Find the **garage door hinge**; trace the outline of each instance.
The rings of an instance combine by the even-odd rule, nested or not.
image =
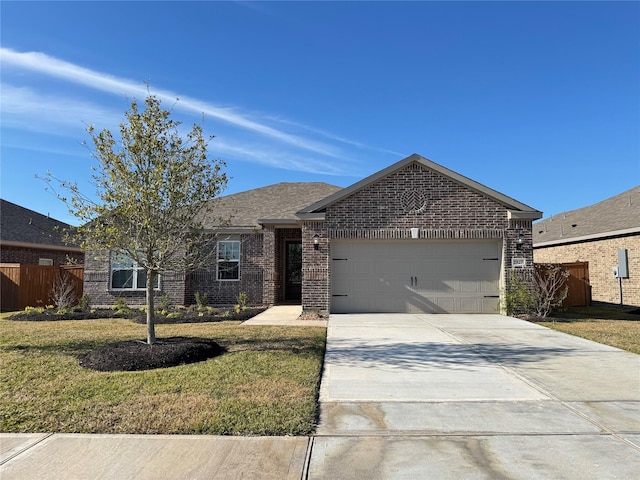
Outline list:
[[[338,261],[346,261],[349,259],[345,258],[334,258],[331,260]]]
[[[497,261],[500,259],[497,257],[495,258],[483,258],[483,260],[486,260]]]
[[[333,294],[332,297],[346,297],[349,295],[345,294]]]
[[[499,298],[499,295],[484,295],[484,298]]]

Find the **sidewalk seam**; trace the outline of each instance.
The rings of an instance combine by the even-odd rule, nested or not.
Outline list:
[[[7,458],[1,461],[0,462],[0,466],[6,464],[11,460],[22,454],[54,435],[54,433],[49,433],[44,436],[36,441],[27,445],[23,448]]]
[[[309,471],[312,453],[315,439],[315,435],[311,435],[309,439],[307,446],[307,450],[305,455],[305,459],[301,476],[301,480],[308,480]]]

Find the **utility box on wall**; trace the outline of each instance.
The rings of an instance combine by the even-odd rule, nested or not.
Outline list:
[[[628,265],[628,258],[627,249],[618,249],[618,255],[617,278],[629,278]]]

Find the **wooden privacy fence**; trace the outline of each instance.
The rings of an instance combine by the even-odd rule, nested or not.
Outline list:
[[[76,299],[80,299],[83,293],[83,284],[84,266],[80,265],[64,266],[47,266],[3,263],[0,266],[1,285],[0,298],[0,311],[12,311],[21,310],[28,306],[41,307],[51,304],[51,292],[57,279],[61,276],[67,276],[68,280],[73,286]]]
[[[591,304],[591,289],[589,281],[589,275],[588,262],[574,262],[570,263],[550,264],[536,264],[536,268],[544,269],[546,265],[555,267],[559,267],[569,273],[569,275],[563,284],[561,290],[568,286],[567,295],[562,304],[563,307],[582,306],[587,306]]]
[[[565,263],[559,264],[562,268],[569,272],[569,276],[567,280],[568,292],[563,304],[564,307],[579,306],[586,306],[591,304],[591,289],[589,281],[589,273],[588,262],[574,262],[572,263]]]

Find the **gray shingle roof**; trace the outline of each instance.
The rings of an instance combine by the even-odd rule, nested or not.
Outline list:
[[[4,242],[15,242],[54,246],[68,246],[62,239],[61,230],[70,227],[68,224],[51,218],[3,199],[0,199],[0,239]]]
[[[640,233],[640,185],[620,194],[602,201],[593,205],[556,215],[533,224],[533,238],[534,246],[543,246],[551,244],[574,242],[596,238],[634,233]]]
[[[284,182],[272,185],[221,197],[213,201],[213,213],[217,218],[230,219],[230,227],[247,227],[256,228],[260,227],[261,221],[268,220],[272,223],[283,223],[294,222],[299,219],[295,214],[302,209],[342,189],[341,187],[320,182]],[[204,226],[211,228],[216,226],[217,221],[213,219]]]

